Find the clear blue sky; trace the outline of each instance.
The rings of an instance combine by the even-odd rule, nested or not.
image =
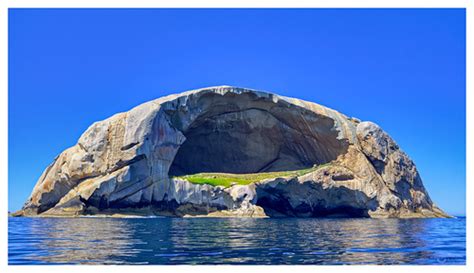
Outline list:
[[[432,199],[447,212],[458,215],[465,215],[465,121],[465,13],[463,9],[374,10],[369,9],[263,10],[60,10],[14,10],[9,11],[9,210],[14,211],[21,207],[44,169],[64,149],[75,144],[82,132],[92,123],[166,94],[215,85],[232,85],[264,90],[316,102],[360,119],[374,121],[384,128],[415,161]]]

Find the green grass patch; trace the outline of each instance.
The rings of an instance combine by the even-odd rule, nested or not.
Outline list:
[[[246,185],[267,179],[284,178],[295,177],[303,175],[311,172],[329,164],[324,164],[309,168],[291,171],[269,172],[254,173],[244,174],[222,173],[200,173],[182,176],[177,176],[172,178],[186,180],[195,184],[206,184],[214,186],[220,186],[229,187],[233,184]]]

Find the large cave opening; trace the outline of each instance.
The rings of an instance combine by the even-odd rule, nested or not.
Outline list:
[[[332,130],[333,125],[332,121],[314,116],[304,116],[300,113],[295,111],[282,115],[267,109],[249,108],[228,111],[222,110],[209,115],[204,115],[197,118],[183,132],[186,139],[179,149],[169,170],[169,176],[176,176],[206,172],[241,173],[252,173],[297,170],[325,163],[335,159],[344,147],[336,138],[338,133]]]

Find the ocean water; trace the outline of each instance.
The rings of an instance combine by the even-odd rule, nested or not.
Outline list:
[[[466,264],[465,218],[445,219],[304,219],[288,218],[284,219],[202,218],[85,218],[9,218],[8,239],[8,257],[10,265],[31,264],[39,265],[58,264],[149,264],[158,265],[181,264],[313,264],[431,264]]]

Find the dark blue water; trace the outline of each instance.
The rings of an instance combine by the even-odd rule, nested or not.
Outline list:
[[[466,264],[465,218],[449,219],[319,219],[253,219],[157,218],[125,219],[108,218],[9,218],[8,246],[9,264],[207,264]]]

